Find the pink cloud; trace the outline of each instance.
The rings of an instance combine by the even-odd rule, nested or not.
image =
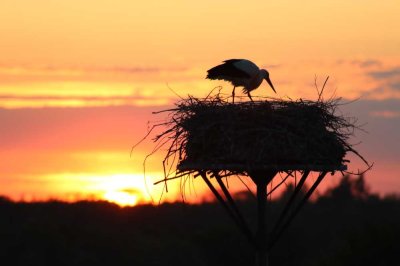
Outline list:
[[[386,110],[382,111],[374,111],[370,112],[370,115],[374,117],[386,118],[390,119],[391,118],[396,118],[400,117],[400,111],[395,111]]]

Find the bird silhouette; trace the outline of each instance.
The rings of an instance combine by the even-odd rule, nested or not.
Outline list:
[[[269,77],[269,73],[266,69],[261,69],[255,64],[249,60],[245,59],[230,59],[223,61],[223,64],[218,65],[212,68],[207,71],[207,79],[216,80],[223,80],[231,82],[234,87],[232,93],[233,102],[234,102],[235,92],[236,87],[243,87],[243,92],[247,94],[251,101],[253,101],[250,92],[258,88],[261,84],[264,79],[268,82],[274,92],[276,93],[275,89]]]

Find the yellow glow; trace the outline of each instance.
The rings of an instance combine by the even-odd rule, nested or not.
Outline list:
[[[103,97],[110,96],[129,96],[136,92],[133,84],[129,83],[108,82],[70,81],[63,80],[61,81],[49,81],[44,80],[37,82],[30,82],[26,83],[22,82],[0,85],[1,94],[21,96],[27,95],[34,96],[62,96],[66,97],[71,96],[99,96]]]
[[[140,202],[146,202],[150,200],[151,187],[147,187],[144,180],[143,175],[137,174],[112,174],[110,175],[104,176],[97,178],[97,182],[93,184],[93,188],[98,192],[100,197],[111,202],[117,203],[122,206],[131,206],[135,205]]]
[[[114,174],[67,173],[61,174],[53,174],[44,176],[36,177],[39,182],[37,187],[30,187],[39,195],[48,195],[43,198],[54,198],[71,201],[78,200],[87,199],[106,200],[122,206],[132,206],[141,203],[148,203],[151,199],[150,193],[153,191],[151,184],[146,185],[143,174],[118,173]],[[40,200],[44,197],[33,195],[28,197],[38,200]],[[24,194],[25,201],[28,194]],[[49,194],[50,190],[53,194]]]
[[[230,95],[232,86],[224,81],[211,81],[204,78],[207,69],[211,64],[200,69],[195,67],[191,68],[182,72],[158,72],[152,74],[152,80],[136,80],[136,75],[131,82],[129,77],[123,82],[110,76],[110,80],[103,82],[92,77],[86,77],[89,81],[46,81],[46,77],[40,76],[36,82],[21,82],[1,83],[10,76],[0,77],[0,107],[9,109],[24,108],[59,107],[88,107],[129,105],[138,106],[164,106],[180,100],[176,94],[185,97],[189,94],[198,97],[205,97],[214,87],[223,86],[222,94]],[[329,89],[336,90],[337,95],[344,95],[349,99],[364,97],[375,99],[400,98],[400,91],[385,89],[376,94],[370,91],[374,88],[385,87],[388,81],[370,78],[369,72],[397,68],[398,57],[376,59],[375,64],[367,68],[355,63],[368,61],[368,58],[362,57],[340,62],[332,61],[314,60],[286,62],[281,66],[271,68],[270,61],[256,60],[261,66],[270,70],[271,78],[277,89],[277,95],[273,94],[265,82],[252,95],[285,97],[289,96],[294,99],[301,97],[311,99],[317,95],[314,86],[314,78],[316,74],[321,84],[326,76],[330,76],[326,93],[330,93]],[[220,60],[212,62],[217,65]]]
[[[301,1],[253,1],[246,3],[239,1],[183,1],[179,0],[163,1],[134,1],[122,0],[116,5],[114,1],[77,0],[43,1],[19,1],[3,0],[0,10],[0,33],[2,37],[2,61],[7,62],[23,62],[29,64],[43,62],[54,62],[65,65],[75,65],[83,63],[89,65],[106,65],[135,64],[140,66],[147,65],[175,65],[181,62],[208,62],[221,58],[228,58],[233,56],[267,58],[276,62],[294,58],[342,57],[366,54],[375,55],[397,55],[400,35],[396,33],[400,23],[398,14],[400,9],[398,0],[366,1],[326,1],[310,0],[305,3]]]
[[[189,93],[193,95],[205,95],[212,88],[209,82],[203,80],[204,73],[199,74],[202,80],[187,81],[175,81],[168,78],[161,82],[142,82],[138,81],[128,82],[101,82],[97,81],[89,82],[61,81],[55,81],[49,82],[45,81],[29,83],[21,82],[2,84],[0,76],[0,108],[6,108],[10,109],[23,108],[62,107],[79,107],[112,106],[130,105],[137,106],[158,106],[170,104],[178,98],[168,87],[167,82],[170,82],[169,87],[180,95],[185,96]],[[160,79],[160,76],[154,76],[154,79]]]
[[[137,195],[121,191],[107,191],[103,196],[105,200],[115,203],[121,206],[133,206],[137,204],[138,202],[138,197]]]
[[[149,106],[161,106],[166,105],[170,103],[169,98],[163,99],[121,99],[115,100],[104,98],[104,100],[92,100],[88,101],[84,99],[68,100],[42,100],[8,99],[0,99],[0,107],[8,109],[31,108],[58,107],[68,107],[72,108],[77,107],[95,107],[118,106],[131,105],[144,107]]]

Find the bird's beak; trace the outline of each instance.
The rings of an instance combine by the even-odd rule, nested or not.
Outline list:
[[[276,93],[276,92],[272,83],[269,77],[270,76],[266,77],[265,78],[265,79],[268,83],[275,93]]]

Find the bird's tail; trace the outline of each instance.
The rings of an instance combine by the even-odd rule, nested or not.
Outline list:
[[[218,65],[218,66],[212,68],[207,71],[207,75],[206,78],[209,79],[215,80],[216,79],[222,79],[221,76],[223,76],[225,71],[224,72],[224,67],[222,65]]]
[[[217,66],[216,66],[208,70],[207,73],[208,73],[206,78],[211,79],[226,79],[230,80],[233,78],[241,78],[246,79],[251,78],[251,75],[250,75],[244,71],[237,68],[232,63],[228,62],[225,63]]]

